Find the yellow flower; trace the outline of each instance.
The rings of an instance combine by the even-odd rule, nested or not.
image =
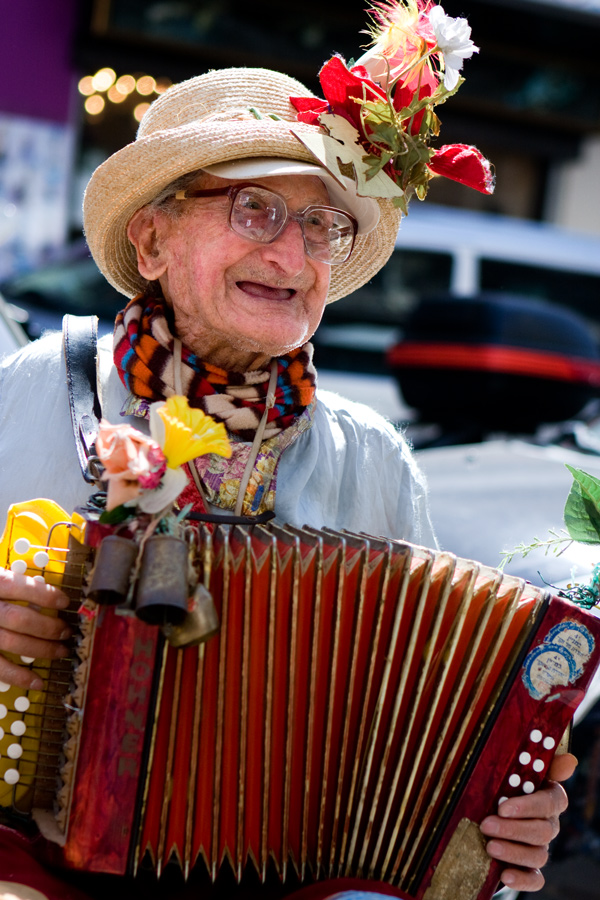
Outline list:
[[[198,409],[191,409],[186,398],[182,396],[172,396],[164,404],[154,404],[151,408],[151,432],[160,445],[166,458],[168,467],[174,469],[199,456],[214,453],[227,458],[231,456],[231,449],[225,426]]]

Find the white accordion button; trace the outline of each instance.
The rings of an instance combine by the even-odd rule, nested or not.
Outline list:
[[[523,789],[524,793],[529,794],[533,793],[535,789],[535,785],[530,781],[526,781],[523,785]]]
[[[0,682],[0,692],[5,692],[9,690],[10,689],[10,685],[4,682]]]
[[[4,737],[5,733],[3,728],[1,726],[0,728],[0,742]]]
[[[20,780],[20,776],[18,771],[14,768],[10,768],[6,770],[4,776],[4,780],[8,785],[12,785],[16,784]]]
[[[19,737],[24,735],[27,729],[26,724],[22,721],[15,721],[11,724],[10,729],[11,733],[15,736],[19,736]]]
[[[25,656],[21,656],[20,658],[23,664],[28,665],[34,662],[36,658],[33,658]]]
[[[29,540],[25,538],[21,537],[16,540],[13,546],[14,551],[18,554],[22,555],[26,553],[31,549],[31,545]]]
[[[36,552],[33,558],[34,564],[39,568],[43,568],[48,565],[49,559],[49,554],[45,551],[41,550]]]
[[[533,768],[535,772],[542,772],[545,766],[545,765],[544,761],[540,759],[536,759],[533,764]]]
[[[38,574],[33,576],[33,581],[39,583],[44,584],[46,583],[45,579],[43,575]]]
[[[531,754],[525,751],[520,754],[519,758],[519,762],[523,765],[528,765],[531,761]]]
[[[530,734],[530,740],[534,743],[539,743],[542,739],[543,736],[541,731],[538,729],[534,729]]]
[[[0,704],[0,719],[4,719],[6,716],[8,711],[6,706],[4,704]]]
[[[27,564],[25,560],[21,559],[16,559],[11,563],[10,570],[16,574],[25,574],[27,570]]]
[[[21,758],[23,751],[23,747],[19,744],[14,743],[8,746],[6,753],[8,757],[15,760]]]
[[[25,712],[29,709],[30,703],[29,699],[25,696],[20,696],[15,699],[14,707],[16,711],[21,712]]]
[[[556,742],[552,737],[545,737],[543,743],[543,747],[548,750],[554,749]]]
[[[521,779],[519,775],[515,773],[510,776],[508,780],[511,787],[518,787],[521,783]]]

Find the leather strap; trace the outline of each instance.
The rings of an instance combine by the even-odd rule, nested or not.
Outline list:
[[[76,449],[81,470],[85,481],[92,484],[96,480],[90,472],[88,462],[89,458],[94,455],[94,445],[98,431],[99,419],[101,414],[97,386],[96,362],[97,358],[97,328],[98,320],[96,316],[81,316],[65,315],[63,319],[63,340],[70,410]]]

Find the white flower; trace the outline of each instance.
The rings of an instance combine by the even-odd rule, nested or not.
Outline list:
[[[473,54],[480,51],[470,39],[471,29],[467,21],[463,18],[453,18],[445,14],[441,6],[435,6],[429,13],[429,21],[434,33],[438,47],[444,57],[444,84],[447,90],[453,90],[457,83],[464,59],[470,58]]]
[[[155,515],[171,507],[189,482],[182,468],[174,469],[167,468],[157,488],[142,491],[137,502],[138,507],[144,512]]]

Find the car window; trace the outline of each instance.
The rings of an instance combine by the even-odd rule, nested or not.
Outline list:
[[[341,301],[327,308],[324,320],[337,319],[383,323],[399,325],[423,294],[448,292],[450,288],[453,259],[451,254],[412,249],[396,249],[386,265],[370,282]]]
[[[84,258],[55,264],[14,278],[2,284],[2,291],[5,297],[16,304],[33,305],[64,313],[83,315],[96,314],[102,319],[114,320],[115,313],[124,306],[124,298],[106,281],[91,258]]]
[[[600,276],[578,272],[499,260],[482,258],[480,265],[481,286],[483,290],[498,291],[541,299],[566,306],[588,318],[596,336],[600,340]]]

